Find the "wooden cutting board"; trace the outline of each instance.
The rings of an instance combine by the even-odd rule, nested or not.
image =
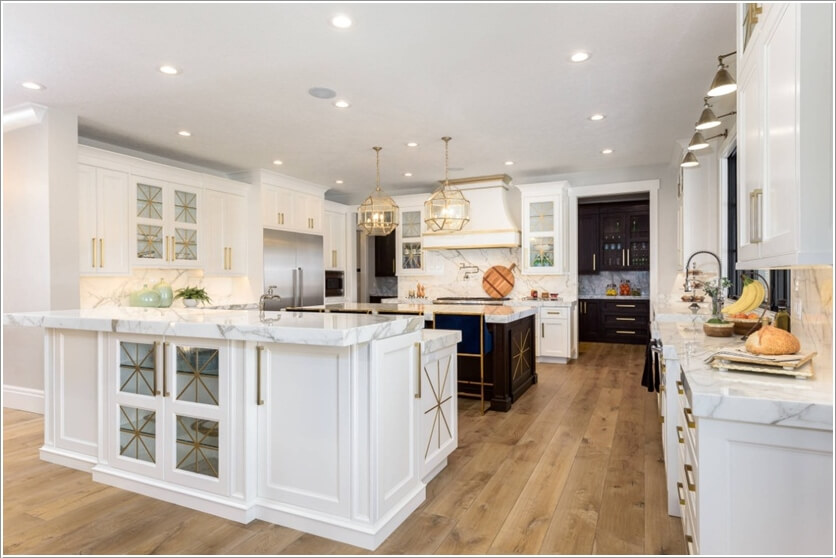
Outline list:
[[[492,267],[486,271],[483,277],[482,285],[485,292],[493,298],[501,298],[507,296],[512,290],[515,283],[515,279],[512,271],[517,266],[513,262],[509,267],[498,265]]]

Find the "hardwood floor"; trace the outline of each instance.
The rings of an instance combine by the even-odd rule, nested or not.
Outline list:
[[[655,396],[639,385],[645,356],[643,346],[582,343],[580,358],[568,365],[538,365],[540,380],[506,413],[479,413],[478,401],[460,398],[459,447],[450,457],[448,466],[427,486],[427,499],[374,553],[380,554],[686,554],[680,519],[667,516],[660,428]],[[93,482],[89,474],[40,461],[37,451],[43,440],[42,416],[4,408],[3,445],[3,554],[367,554],[362,549],[260,521],[244,525]]]

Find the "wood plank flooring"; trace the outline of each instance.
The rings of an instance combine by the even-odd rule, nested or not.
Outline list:
[[[460,399],[459,448],[450,456],[448,466],[427,486],[427,500],[374,552],[384,554],[686,554],[680,519],[667,516],[660,428],[655,396],[640,385],[644,356],[643,346],[582,343],[580,358],[567,365],[538,365],[540,380],[506,413],[479,413],[478,401]],[[3,554],[369,554],[362,549],[260,521],[244,525],[93,482],[89,474],[40,461],[37,451],[43,440],[43,419],[40,415],[3,409]]]

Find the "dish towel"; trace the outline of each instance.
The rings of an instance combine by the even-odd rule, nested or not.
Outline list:
[[[657,348],[657,343],[655,339],[651,339],[647,344],[645,365],[641,383],[642,386],[646,387],[649,392],[658,392],[660,383],[660,366],[658,353],[652,349]]]

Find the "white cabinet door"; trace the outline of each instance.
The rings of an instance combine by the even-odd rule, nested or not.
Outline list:
[[[107,460],[111,466],[133,472],[150,479],[175,483],[182,486],[220,494],[228,494],[231,474],[231,448],[235,437],[230,421],[230,350],[227,342],[202,339],[179,339],[167,341],[155,336],[116,334],[110,336],[105,371],[107,378],[107,421],[104,429]]]
[[[292,345],[267,345],[260,349],[257,393],[261,403],[258,407],[258,474],[257,493],[259,497],[334,515],[347,516],[349,512],[350,486],[349,477],[350,470],[351,382],[349,350],[345,348],[311,347]]]
[[[346,215],[342,213],[325,211],[324,216],[325,223],[323,228],[324,242],[324,248],[323,255],[325,268],[333,270],[345,270],[347,245]]]
[[[200,236],[202,191],[196,188],[143,177],[134,177],[134,194],[132,202],[134,227],[136,231],[134,265],[167,268],[192,268],[201,266],[200,250],[203,249]]]
[[[208,274],[217,275],[240,275],[246,273],[246,199],[240,195],[217,191],[207,190],[205,194],[205,206],[204,219],[207,225],[205,229],[206,260],[205,269]]]
[[[397,251],[396,258],[397,265],[396,272],[398,276],[419,275],[425,274],[427,269],[426,260],[427,252],[423,250],[422,233],[425,229],[423,218],[423,208],[418,206],[400,208],[400,223],[396,230],[396,247]]]
[[[323,199],[318,196],[267,184],[262,184],[262,225],[267,228],[303,232],[311,234],[323,232]]]
[[[127,173],[84,165],[79,165],[79,194],[80,270],[83,275],[96,274],[127,274],[130,270],[129,243],[128,178]]]
[[[561,307],[541,307],[539,313],[539,351],[538,356],[568,359],[572,357],[572,313],[570,309]]]
[[[418,447],[420,466],[420,476],[423,482],[428,482],[444,463],[449,455],[456,449],[458,437],[457,428],[457,364],[456,343],[448,347],[429,353],[422,354],[420,373],[420,386],[416,396],[418,400]]]

